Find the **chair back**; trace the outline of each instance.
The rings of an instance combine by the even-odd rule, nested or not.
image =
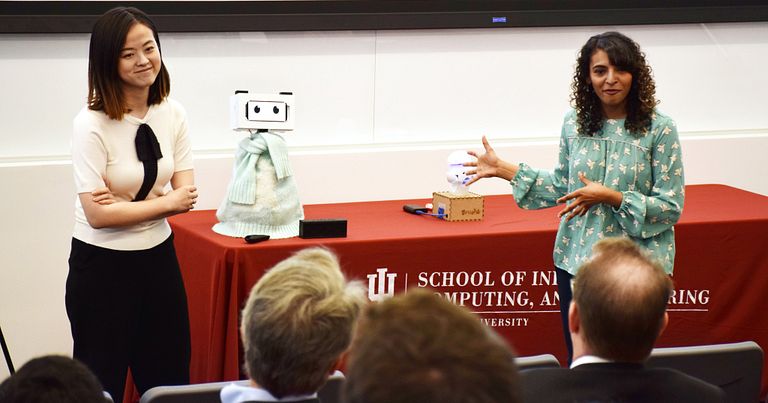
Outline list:
[[[676,369],[684,373],[720,387],[725,391],[730,402],[737,403],[759,402],[763,359],[763,352],[759,345],[752,341],[747,342],[683,347],[655,348],[646,363],[647,367],[660,367]]]
[[[231,381],[186,385],[166,386],[160,386],[149,389],[141,396],[140,403],[221,403],[220,392],[223,387],[231,383]],[[250,381],[237,381],[238,384],[247,385]]]
[[[345,378],[342,372],[336,370],[335,373],[330,376],[318,392],[318,397],[322,403],[341,403],[342,399],[341,396]]]
[[[229,381],[217,382],[187,385],[169,386],[159,386],[150,389],[141,396],[140,403],[221,403],[220,392],[223,387],[233,382]],[[337,371],[330,376],[324,385],[318,392],[318,396],[322,403],[341,403],[341,391],[345,377],[341,372]],[[249,384],[249,380],[235,381],[234,383],[245,386]]]
[[[518,357],[514,359],[519,371],[537,368],[559,368],[560,364],[556,357],[551,354],[541,354],[541,355]]]

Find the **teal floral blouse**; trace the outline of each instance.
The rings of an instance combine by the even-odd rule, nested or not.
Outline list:
[[[651,126],[638,136],[626,131],[623,119],[609,119],[604,122],[602,130],[594,136],[580,135],[575,110],[571,110],[564,119],[559,147],[559,163],[553,171],[534,169],[522,163],[518,172],[510,182],[514,198],[520,207],[526,209],[537,209],[555,206],[557,199],[583,186],[578,174],[583,171],[587,179],[599,182],[609,188],[622,192],[623,200],[618,209],[606,204],[593,205],[584,216],[577,216],[567,222],[564,216],[559,224],[553,255],[555,266],[575,275],[580,264],[590,256],[593,244],[601,238],[613,236],[627,236],[648,249],[663,265],[667,273],[672,274],[675,250],[673,225],[679,220],[684,202],[684,178],[680,144],[675,123],[671,118],[656,111],[652,117]]]

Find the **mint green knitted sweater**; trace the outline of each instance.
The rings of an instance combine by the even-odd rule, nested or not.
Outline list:
[[[271,238],[285,238],[299,236],[299,220],[304,218],[303,209],[299,200],[297,188],[289,165],[287,144],[280,135],[270,132],[254,133],[238,144],[232,180],[229,184],[226,197],[217,211],[216,217],[220,222],[214,225],[213,230],[218,233],[229,236],[238,237],[254,234],[270,235]]]

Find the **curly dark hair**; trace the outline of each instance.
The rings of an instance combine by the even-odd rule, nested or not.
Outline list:
[[[606,32],[591,37],[581,49],[577,59],[577,63],[571,86],[572,91],[571,102],[577,113],[577,121],[581,134],[591,136],[600,131],[603,125],[603,111],[599,97],[595,93],[589,80],[589,70],[591,57],[596,50],[602,50],[607,53],[610,63],[622,70],[631,73],[632,77],[631,88],[627,96],[625,128],[630,132],[639,136],[650,126],[652,113],[658,102],[655,97],[655,85],[650,67],[645,60],[645,55],[640,49],[638,44],[623,34],[616,32]]]

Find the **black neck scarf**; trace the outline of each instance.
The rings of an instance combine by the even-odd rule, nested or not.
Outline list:
[[[140,189],[133,201],[139,201],[144,200],[153,186],[157,178],[158,168],[157,160],[163,157],[160,146],[156,136],[149,125],[145,124],[141,124],[138,129],[136,134],[135,143],[138,159],[143,163],[144,169],[144,178]]]

